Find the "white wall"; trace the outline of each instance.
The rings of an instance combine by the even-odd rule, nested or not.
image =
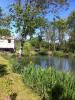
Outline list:
[[[14,40],[11,40],[11,44],[10,42],[9,44],[7,39],[3,40],[5,39],[0,39],[0,48],[13,48],[14,50],[15,47]]]

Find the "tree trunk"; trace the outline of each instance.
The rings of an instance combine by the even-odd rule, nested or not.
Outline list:
[[[53,48],[55,52],[56,50],[55,45],[55,41],[53,41]]]
[[[23,37],[22,36],[21,43],[21,48],[22,52],[21,57],[23,55],[23,51],[24,43]]]
[[[60,28],[59,31],[59,44],[61,44],[61,37]]]

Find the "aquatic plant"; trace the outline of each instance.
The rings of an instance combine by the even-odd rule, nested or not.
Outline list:
[[[25,84],[26,84],[33,89],[41,96],[42,100],[74,100],[75,98],[75,75],[72,74],[68,72],[67,73],[63,72],[56,71],[56,70],[50,67],[48,67],[44,69],[40,66],[37,67],[37,68],[32,64],[33,65],[29,65],[29,66],[24,68],[22,75],[23,80]]]

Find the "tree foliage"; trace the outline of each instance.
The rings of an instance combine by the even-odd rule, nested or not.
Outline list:
[[[64,42],[63,41],[65,31],[66,33],[67,31],[67,25],[65,20],[64,19],[60,19],[55,22],[55,27],[58,31],[59,35],[58,38],[60,43]]]
[[[40,27],[43,28],[45,27],[46,20],[41,16],[40,15],[40,14],[36,8],[37,7],[31,6],[33,5],[27,4],[24,8],[22,5],[18,4],[14,4],[10,10],[11,16],[11,18],[14,20],[11,20],[15,22],[15,26],[17,30],[17,32],[19,32],[21,36],[22,40],[21,38],[21,46],[23,51],[24,38],[25,40],[27,36],[28,34],[31,38],[32,37],[36,30],[36,29]],[[26,3],[27,2],[23,3],[26,4]]]
[[[45,24],[44,25],[45,21],[41,16],[40,18],[39,13],[36,9],[36,8],[33,7],[33,8],[29,5],[26,6],[26,9],[23,9],[23,7],[18,5],[14,5],[13,10],[14,13],[12,13],[13,20],[15,21],[16,25],[17,31],[20,31],[21,32],[21,36],[22,34],[25,38],[27,35],[32,35],[35,31],[36,28],[43,27]]]
[[[67,21],[69,33],[70,37],[71,35],[71,40],[75,40],[75,11],[73,11],[68,18]]]
[[[57,11],[60,10],[62,7],[68,7],[69,5],[70,0],[24,0],[26,1],[22,0],[17,0],[15,1],[19,4],[22,4],[22,2],[25,2],[26,5],[25,6],[28,4],[33,5],[31,6],[36,6],[38,9],[38,11],[47,12],[51,11],[49,12],[55,12],[57,9]],[[60,9],[59,9],[59,8],[60,8]]]
[[[10,36],[11,34],[9,30],[7,29],[0,29],[0,36]]]
[[[10,17],[4,15],[3,12],[2,8],[0,6],[0,36],[7,36],[8,35],[9,37],[10,34],[10,30],[9,32],[8,28],[10,21]]]

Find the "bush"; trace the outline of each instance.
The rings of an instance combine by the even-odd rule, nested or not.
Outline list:
[[[23,54],[25,55],[29,55],[33,49],[31,44],[29,42],[25,42],[23,50]]]
[[[49,47],[49,43],[45,41],[41,40],[40,42],[38,39],[39,38],[35,38],[31,40],[30,41],[31,45],[36,48],[40,48],[40,44],[41,46],[42,47],[46,49],[50,48]]]
[[[46,49],[45,48],[41,48],[39,52],[40,55],[47,55],[48,54]]]
[[[30,43],[33,47],[37,48],[41,47],[38,45],[40,44],[38,40],[38,38],[33,38],[35,39],[30,40]]]
[[[12,67],[13,72],[15,72],[21,74],[25,66],[25,65],[29,64],[29,57],[24,57],[20,59],[19,58],[15,58],[11,59]]]
[[[74,53],[75,49],[75,41],[70,41],[68,44],[70,51]]]
[[[62,57],[65,56],[64,52],[60,51],[54,51],[53,53],[53,57],[54,56]]]
[[[11,62],[12,64],[12,68],[13,72],[15,72],[20,74],[22,71],[24,69],[22,64],[21,61],[19,62],[15,59],[14,61],[14,58]]]
[[[46,49],[49,49],[49,43],[45,41],[42,41],[41,44],[42,47]]]

